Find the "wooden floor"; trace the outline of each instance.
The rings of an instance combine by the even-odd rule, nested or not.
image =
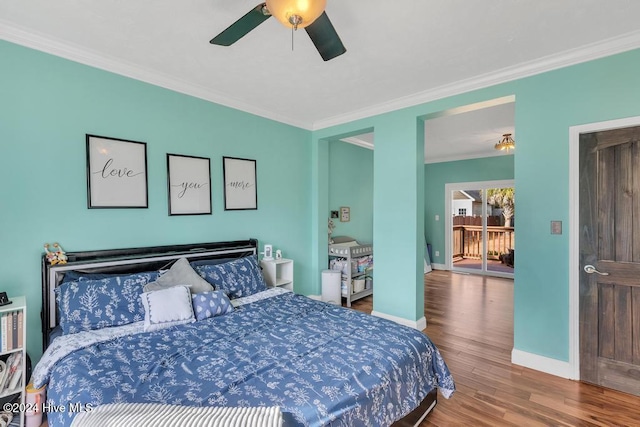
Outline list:
[[[428,322],[426,332],[440,350],[456,382],[457,392],[448,400],[439,396],[438,405],[421,426],[640,426],[640,398],[587,384],[564,379],[511,364],[510,360],[513,343],[513,280],[434,271],[425,275],[425,316]],[[372,296],[353,302],[352,308],[366,312],[372,312]]]

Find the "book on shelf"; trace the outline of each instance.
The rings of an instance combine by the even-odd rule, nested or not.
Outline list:
[[[18,314],[18,327],[17,346],[18,348],[22,348],[24,344],[23,341],[23,332],[24,324],[23,326],[24,321],[23,317],[24,313],[23,311],[19,311]]]
[[[13,349],[13,344],[12,337],[13,339],[12,330],[12,324],[13,312],[10,312],[5,314],[6,318],[7,318],[5,326],[5,335],[7,342],[7,351],[9,351]]]
[[[4,353],[18,349],[24,345],[23,341],[24,315],[23,311],[19,311],[5,312],[0,315],[0,352]]]
[[[18,326],[17,328],[18,320],[18,312],[12,312],[11,316],[12,322],[12,326],[11,330],[12,336],[12,349],[14,349],[18,348]]]
[[[2,337],[2,346],[1,351],[4,352],[8,351],[6,331],[6,327],[7,321],[6,313],[3,313],[0,317],[0,329]]]

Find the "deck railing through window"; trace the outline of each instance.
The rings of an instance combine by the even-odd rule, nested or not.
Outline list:
[[[482,259],[482,226],[476,225],[453,225],[453,259],[467,258],[472,259]],[[486,258],[491,259],[498,260],[500,255],[509,253],[509,249],[514,249],[514,236],[515,232],[514,227],[494,226],[487,226],[487,251]]]

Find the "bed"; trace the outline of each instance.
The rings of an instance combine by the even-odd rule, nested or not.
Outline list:
[[[186,408],[277,408],[284,425],[339,425],[356,426],[417,425],[437,403],[437,391],[447,399],[455,390],[453,379],[439,352],[425,334],[384,319],[318,301],[278,288],[266,288],[257,263],[257,240],[251,239],[242,241],[70,253],[67,265],[48,265],[43,257],[43,356],[34,369],[32,381],[36,387],[47,385],[47,417],[50,427],[76,425],[73,419],[87,421],[101,409],[121,405],[134,411],[142,405],[159,405],[176,415]],[[192,319],[183,319],[173,311],[192,303]],[[198,288],[204,283],[192,276],[194,272],[213,288]],[[182,425],[178,416],[172,425]]]

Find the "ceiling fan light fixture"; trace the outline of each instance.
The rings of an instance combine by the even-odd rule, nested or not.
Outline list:
[[[273,16],[286,27],[295,29],[304,28],[312,23],[324,12],[326,5],[326,0],[266,0],[266,6],[271,15]]]
[[[515,149],[515,142],[511,137],[512,134],[508,133],[507,134],[503,134],[503,138],[497,143],[495,145],[495,149],[500,150],[506,150],[507,152],[510,150]]]

